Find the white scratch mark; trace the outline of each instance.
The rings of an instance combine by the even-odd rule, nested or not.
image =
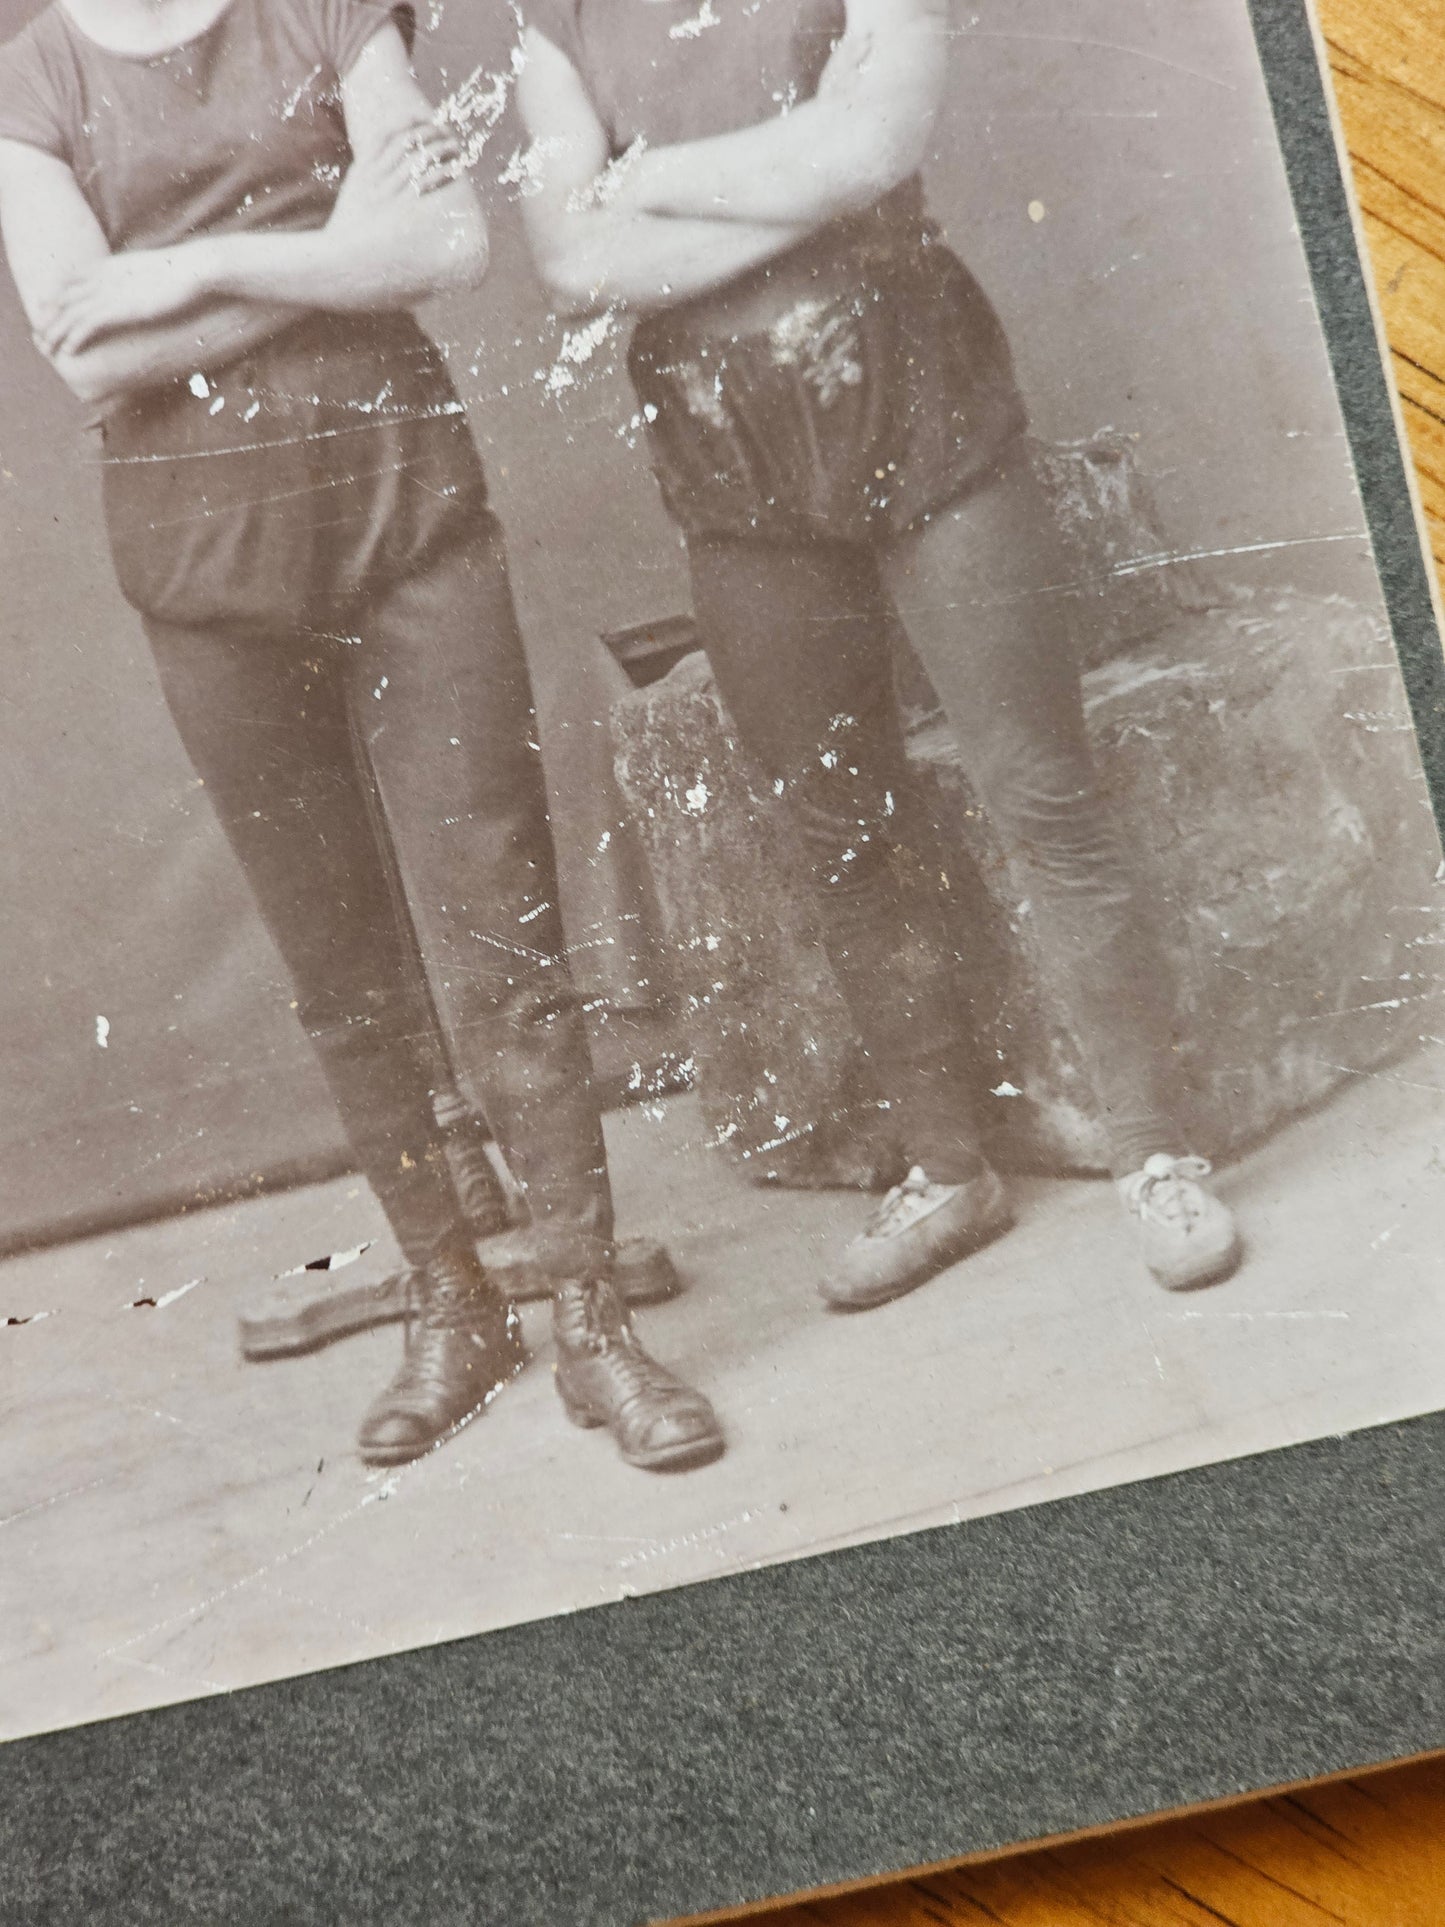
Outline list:
[[[1162,67],[1227,91],[1236,91],[1231,83],[1215,75],[1133,45],[1083,37],[1071,34],[981,29],[974,25],[958,29],[964,37],[1005,39],[1064,45],[1076,51],[1087,49],[1128,56]]]
[[[10,1514],[0,1516],[0,1527],[12,1525],[36,1513],[47,1510],[69,1499],[97,1489],[114,1481],[118,1474],[110,1472],[104,1476],[64,1490],[47,1498],[35,1501]]]
[[[674,40],[697,39],[707,29],[722,24],[710,0],[703,0],[698,13],[690,19],[676,24],[669,29],[669,38]]]
[[[1145,1333],[1156,1368],[1157,1374],[1161,1383],[1167,1383],[1167,1374],[1162,1358],[1159,1353],[1154,1335],[1147,1319],[1141,1317],[1140,1324]]]
[[[1189,1321],[1216,1320],[1231,1322],[1284,1321],[1312,1321],[1317,1320],[1348,1321],[1352,1314],[1343,1310],[1301,1310],[1221,1311],[1186,1310],[1176,1315]]]
[[[323,71],[322,65],[318,62],[281,105],[280,117],[283,121],[293,119],[302,100],[315,80],[319,78]]]
[[[690,1550],[720,1538],[740,1526],[751,1522],[758,1514],[752,1510],[747,1510],[734,1517],[712,1526],[676,1536],[665,1541],[654,1541],[618,1562],[623,1569],[665,1557],[674,1552]]]

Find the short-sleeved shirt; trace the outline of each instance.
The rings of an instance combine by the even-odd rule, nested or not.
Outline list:
[[[258,229],[310,230],[325,224],[349,155],[338,83],[379,28],[394,19],[410,39],[412,8],[373,0],[234,0],[211,26],[178,47],[151,58],[114,52],[93,41],[54,0],[0,50],[0,135],[41,148],[68,163],[114,250],[172,245],[204,233]]]
[[[104,408],[103,498],[118,580],[126,598],[150,620],[272,628],[314,605],[334,607],[475,527],[486,500],[481,466],[442,357],[408,312],[305,314],[262,347],[120,399]],[[411,8],[360,0],[234,0],[209,30],[155,59],[103,50],[53,3],[0,51],[0,135],[40,147],[69,163],[114,250],[173,245],[209,232],[313,229],[325,224],[350,155],[339,83],[373,35],[392,19],[411,37]]]

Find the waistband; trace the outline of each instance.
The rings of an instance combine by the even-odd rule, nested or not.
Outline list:
[[[927,216],[911,182],[876,207],[830,224],[795,248],[708,295],[654,313],[640,322],[632,335],[637,352],[657,359],[767,334],[803,305],[817,306],[860,296],[904,299],[925,274],[931,255],[948,253],[940,231]]]
[[[231,431],[253,401],[269,413],[308,417],[347,415],[377,421],[447,408],[457,399],[439,349],[410,313],[346,314],[319,312],[305,315],[266,342],[229,357],[201,362],[189,375],[120,397],[91,423],[128,442],[180,413],[203,442],[202,423],[214,421],[218,435]]]

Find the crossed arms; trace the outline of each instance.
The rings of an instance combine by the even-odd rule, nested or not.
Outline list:
[[[398,31],[389,25],[373,37],[341,84],[353,160],[326,225],[305,233],[259,232],[201,237],[167,249],[112,252],[68,165],[22,142],[0,139],[0,233],[37,345],[79,399],[96,405],[258,347],[310,309],[365,311],[410,305],[427,295],[478,283],[488,264],[485,222],[452,138],[439,129],[414,78]],[[642,312],[706,292],[781,254],[841,214],[871,205],[916,170],[924,155],[942,92],[949,0],[847,0],[847,25],[812,100],[772,119],[726,135],[635,153],[610,166],[607,137],[572,61],[539,33],[529,31],[517,97],[533,147],[535,189],[523,202],[533,252],[556,307],[572,315],[617,302]]]
[[[79,399],[95,405],[260,346],[309,310],[365,311],[407,306],[429,294],[479,282],[487,265],[487,238],[481,208],[469,184],[458,178],[459,153],[452,138],[438,128],[410,69],[400,34],[390,25],[374,35],[342,82],[343,110],[354,156],[326,225],[309,233],[258,232],[200,237],[166,249],[113,252],[67,164],[22,142],[0,139],[0,233],[37,345]]]
[[[706,292],[777,256],[839,216],[872,205],[918,169],[926,153],[944,84],[949,0],[847,0],[847,23],[813,99],[773,119],[716,137],[630,153],[609,166],[608,138],[572,61],[540,32],[528,31],[517,99],[531,141],[533,189],[523,203],[534,256],[558,309],[576,315],[617,302],[644,313]]]

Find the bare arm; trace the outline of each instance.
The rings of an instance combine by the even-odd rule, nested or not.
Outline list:
[[[116,329],[80,352],[42,352],[78,399],[90,404],[105,403],[129,391],[173,380],[264,343],[296,319],[297,309],[213,299],[197,304],[186,315]],[[19,141],[0,140],[0,232],[21,303],[36,330],[66,284],[111,259],[106,239],[66,163]]]
[[[710,291],[788,250],[811,230],[804,224],[739,222],[716,217],[694,220],[654,215],[623,205],[608,173],[608,141],[571,59],[542,35],[529,29],[516,98],[532,144],[532,186],[522,203],[533,255],[559,312],[575,315],[616,302],[643,313]]]
[[[409,305],[429,294],[478,281],[486,268],[486,233],[479,203],[469,185],[459,178],[460,152],[454,136],[436,124],[413,77],[399,33],[390,25],[372,37],[343,82],[344,105],[354,156],[330,216],[317,230],[205,235],[169,248],[101,254],[39,301],[33,315],[38,339],[56,366],[141,323],[157,324],[221,309],[233,318],[255,309],[370,311]]]
[[[948,47],[949,0],[847,0],[847,24],[813,99],[770,120],[723,135],[643,152],[620,190],[622,203],[639,210],[684,217],[719,216],[741,221],[800,222],[815,226],[873,204],[922,165],[943,95]]]
[[[330,310],[361,311],[408,305],[434,294],[478,284],[488,262],[487,234],[481,206],[471,185],[461,177],[455,140],[436,126],[431,108],[413,76],[399,31],[390,25],[374,35],[342,82],[346,123],[355,158],[326,227],[311,233],[256,233],[208,237],[190,245],[201,252],[201,276],[207,293],[263,301],[301,301]]]

